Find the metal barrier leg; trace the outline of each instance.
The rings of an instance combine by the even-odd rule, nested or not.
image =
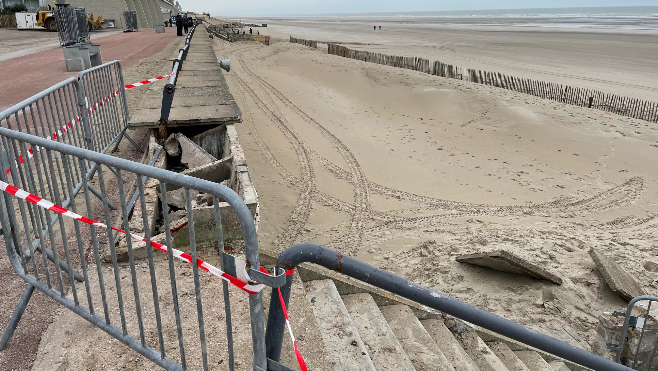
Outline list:
[[[140,153],[144,153],[144,150],[127,134],[125,129],[124,129],[121,134],[122,136],[129,140],[129,141]],[[112,152],[116,151],[120,143],[121,139],[122,138],[119,138]]]
[[[270,303],[268,319],[265,337],[267,358],[277,362],[279,362],[282,348],[283,337],[285,332],[286,320],[283,310],[280,304],[279,291],[273,287]],[[281,294],[287,307],[288,307],[293,275],[288,275],[286,278],[286,284],[281,288]],[[279,269],[276,266],[275,272]]]
[[[28,285],[23,293],[11,319],[3,336],[0,342],[0,351],[4,350],[7,346],[10,339],[12,337],[19,322],[34,291],[35,287],[29,283]]]

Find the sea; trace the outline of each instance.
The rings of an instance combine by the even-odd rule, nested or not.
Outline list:
[[[589,7],[555,8],[501,9],[474,10],[438,11],[355,13],[305,15],[289,16],[285,18],[330,18],[345,21],[352,21],[367,20],[389,22],[415,23],[428,22],[442,24],[458,24],[502,26],[592,28],[615,29],[658,30],[658,6],[628,6],[626,7]]]

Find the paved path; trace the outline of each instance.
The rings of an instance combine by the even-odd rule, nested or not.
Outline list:
[[[229,89],[214,52],[212,42],[204,26],[198,26],[191,42],[187,58],[183,63],[176,85],[176,89],[169,118],[168,127],[218,124],[242,122],[242,115]],[[156,128],[161,116],[163,82],[162,84],[153,84],[141,102],[139,108],[132,114],[129,126]]]
[[[58,48],[60,47],[58,34],[53,32],[47,32],[43,30],[28,30],[6,29],[0,29],[0,62],[36,53],[42,51]],[[124,31],[113,29],[109,29],[101,31],[95,31],[91,33],[91,38],[92,42],[96,42],[100,38],[122,33]]]
[[[66,72],[63,53],[60,47],[0,62],[0,69],[4,77],[2,83],[3,89],[0,90],[0,110],[3,110],[69,77],[77,76],[77,72]],[[121,61],[122,68],[126,69],[134,65],[142,59],[162,51],[166,46],[176,38],[175,29],[171,28],[165,34],[156,34],[153,29],[147,29],[134,33],[122,33],[104,37],[94,40],[94,43],[101,45],[101,53],[105,62],[117,59]],[[154,76],[144,76],[145,80]]]

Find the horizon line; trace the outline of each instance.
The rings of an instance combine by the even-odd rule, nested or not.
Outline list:
[[[473,11],[506,10],[514,11],[523,10],[546,9],[581,9],[604,8],[658,8],[658,5],[615,5],[613,6],[591,6],[569,7],[543,7],[521,8],[496,8],[474,9],[437,10],[423,10],[401,11],[386,11],[364,12],[342,12],[320,13],[281,13],[265,15],[227,15],[231,17],[288,17],[293,16],[324,15],[328,16],[333,15],[348,15],[371,14],[417,13],[438,12],[456,12]],[[213,14],[211,17],[215,17]]]

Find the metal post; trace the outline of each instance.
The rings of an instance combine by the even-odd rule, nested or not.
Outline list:
[[[286,318],[280,303],[279,290],[273,287],[271,296],[266,333],[266,352],[267,358],[277,362],[279,362],[281,353],[283,337],[285,330]],[[291,291],[293,275],[286,276],[286,284],[280,288],[282,296],[287,307],[289,303],[289,299]],[[275,272],[278,271],[279,267],[275,267]]]

